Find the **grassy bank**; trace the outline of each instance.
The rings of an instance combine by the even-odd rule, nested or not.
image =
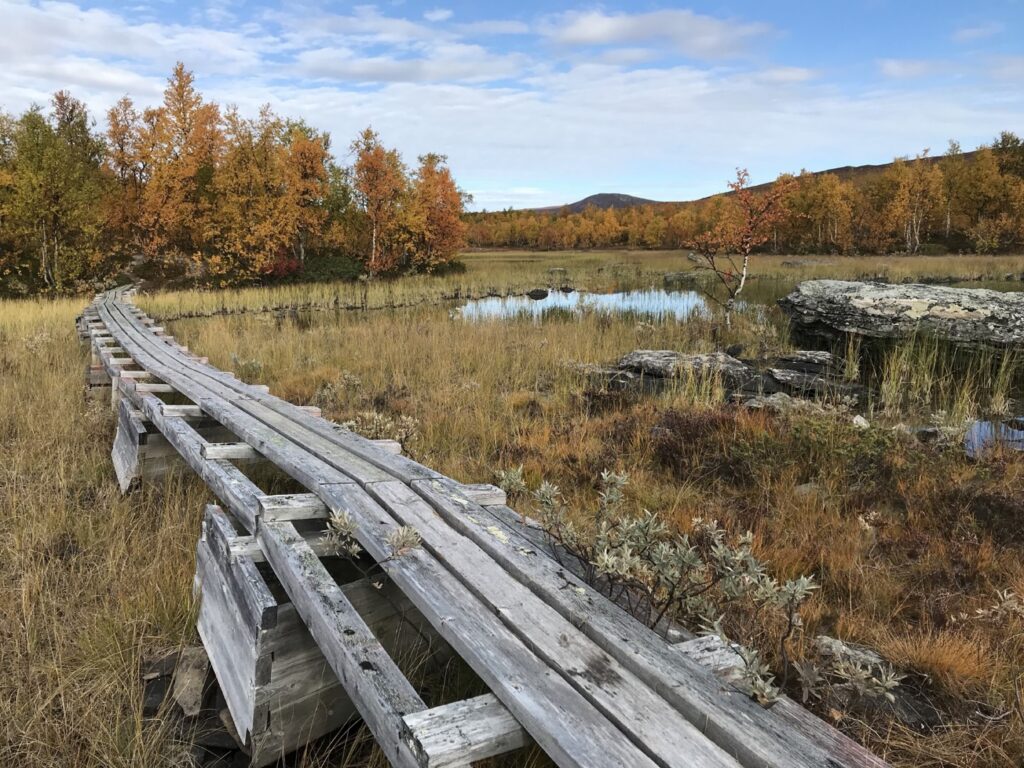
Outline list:
[[[492,295],[522,294],[534,288],[567,284],[581,290],[610,291],[660,285],[665,272],[691,272],[695,266],[684,251],[618,251],[541,252],[511,251],[469,252],[464,255],[465,272],[457,275],[404,277],[398,280],[297,284],[229,290],[159,293],[144,299],[143,304],[155,317],[172,318],[280,309],[395,308]],[[945,281],[1000,281],[1009,276],[1024,278],[1024,256],[972,257],[854,257],[754,256],[752,270],[753,280],[795,282],[819,278]]]

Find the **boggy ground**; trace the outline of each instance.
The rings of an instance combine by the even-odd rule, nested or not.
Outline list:
[[[705,351],[740,344],[747,356],[769,355],[792,349],[779,315],[751,309],[726,330],[717,319],[696,317],[685,323],[589,313],[577,318],[466,322],[442,308],[298,316],[248,315],[178,322],[174,330],[190,347],[289,400],[321,406],[328,417],[382,437],[400,437],[416,459],[466,482],[494,482],[495,470],[522,466],[531,488],[545,478],[558,484],[572,512],[582,519],[594,513],[601,470],[627,472],[627,514],[653,509],[682,531],[696,518],[715,519],[729,532],[753,531],[755,551],[779,580],[812,573],[822,586],[803,609],[805,628],[793,643],[798,655],[821,633],[870,646],[907,675],[903,685],[929,721],[924,728],[903,725],[888,713],[820,706],[818,711],[898,765],[1017,766],[1024,757],[1020,671],[1024,666],[1024,614],[1015,609],[992,612],[1001,589],[1024,594],[1024,456],[996,450],[977,462],[969,460],[956,440],[925,444],[893,426],[935,422],[950,428],[989,408],[1004,409],[1012,369],[987,358],[969,370],[952,366],[939,350],[926,343],[897,345],[875,362],[875,383],[889,401],[871,405],[869,430],[857,429],[850,413],[772,415],[727,405],[717,381],[686,381],[656,397],[637,398],[596,391],[571,362],[606,363],[637,347]],[[777,665],[776,628],[766,616],[764,625],[750,624],[743,638]],[[533,501],[522,496],[515,506],[533,513]]]
[[[179,321],[172,331],[215,363],[296,402],[319,404],[332,419],[355,419],[362,430],[405,434],[409,454],[464,481],[494,481],[494,469],[522,465],[532,485],[544,477],[560,484],[572,513],[584,519],[594,509],[598,475],[606,467],[630,473],[625,510],[654,509],[682,529],[696,516],[717,518],[730,532],[754,531],[754,548],[777,578],[813,573],[823,586],[803,609],[806,625],[797,649],[821,632],[870,645],[912,676],[905,681],[943,713],[945,722],[918,733],[888,718],[829,707],[818,711],[898,765],[1018,766],[1024,758],[1021,712],[1024,621],[1013,609],[993,613],[997,589],[1024,594],[1024,457],[1005,451],[970,462],[956,446],[923,445],[888,428],[916,411],[945,408],[948,422],[991,406],[997,375],[979,369],[971,380],[955,374],[928,352],[901,346],[886,369],[891,413],[870,412],[871,430],[856,429],[849,414],[780,416],[728,407],[716,382],[687,382],[657,397],[636,400],[593,391],[568,361],[607,362],[638,346],[698,351],[741,343],[752,357],[790,347],[776,314],[742,314],[729,332],[709,318],[683,323],[593,315],[536,324],[526,321],[467,323],[451,318],[447,307],[286,317],[258,314]],[[108,409],[84,402],[81,377],[87,358],[75,339],[73,320],[85,301],[0,303],[0,577],[4,586],[0,610],[0,764],[26,766],[185,766],[188,741],[143,714],[140,669],[145,659],[196,641],[191,586],[195,540],[208,491],[187,475],[123,499],[108,459],[114,424]],[[505,284],[531,287],[566,259],[562,254],[508,266],[509,253],[469,258],[466,275],[369,286],[367,306],[384,306],[387,293],[431,300],[468,280],[499,289]],[[587,253],[569,270],[575,282],[606,288],[678,267],[679,253],[622,268]],[[186,306],[256,306],[279,299],[273,290],[229,294],[174,294],[143,299],[155,314]],[[364,734],[338,748],[317,750],[298,760],[303,766],[378,765]],[[946,263],[958,276],[1023,268],[987,260]],[[767,628],[752,622],[746,638],[775,663]],[[290,296],[358,290],[358,286],[289,287]],[[534,504],[524,496],[515,505],[528,513]]]

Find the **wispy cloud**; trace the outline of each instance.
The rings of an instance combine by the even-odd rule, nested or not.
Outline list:
[[[424,13],[423,16],[427,21],[434,22],[439,22],[447,20],[453,16],[453,12],[451,9],[439,8],[435,8]]]
[[[770,25],[759,22],[746,22],[716,18],[686,10],[665,10],[634,14],[624,13],[609,14],[599,10],[580,12],[568,12],[548,20],[544,31],[553,41],[569,45],[600,46],[626,44],[660,43],[668,45],[688,56],[701,59],[716,59],[748,54],[753,41],[769,34],[773,30]]]
[[[897,79],[907,79],[918,78],[938,73],[946,69],[946,63],[934,60],[885,58],[877,62],[879,70],[885,77]]]
[[[996,22],[988,22],[982,24],[958,27],[952,34],[952,40],[960,44],[980,41],[994,36],[1002,32],[1004,28],[1003,24]]]
[[[501,55],[492,54],[481,46],[455,43],[442,43],[432,46],[422,55],[407,56],[361,55],[345,49],[323,48],[299,52],[296,58],[296,71],[306,77],[365,83],[404,82],[483,82],[508,78],[521,73],[525,63],[524,57],[515,54]]]
[[[990,72],[994,77],[1004,80],[1010,80],[1018,82],[1024,81],[1024,55],[1018,56],[1005,56],[996,58]]]

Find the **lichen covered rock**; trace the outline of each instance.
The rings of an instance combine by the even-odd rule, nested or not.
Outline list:
[[[1024,293],[916,284],[894,285],[833,280],[813,280],[802,283],[778,303],[791,318],[796,333],[834,341],[849,333],[874,338],[902,338],[920,331],[965,346],[1007,348],[1024,347]]]

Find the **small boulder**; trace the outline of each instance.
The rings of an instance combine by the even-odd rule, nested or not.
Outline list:
[[[721,375],[728,386],[738,386],[752,374],[751,368],[744,363],[729,355],[721,352],[702,354],[686,354],[670,350],[636,350],[623,356],[617,364],[617,368],[634,372],[646,376],[668,379],[692,373],[698,375]]]

